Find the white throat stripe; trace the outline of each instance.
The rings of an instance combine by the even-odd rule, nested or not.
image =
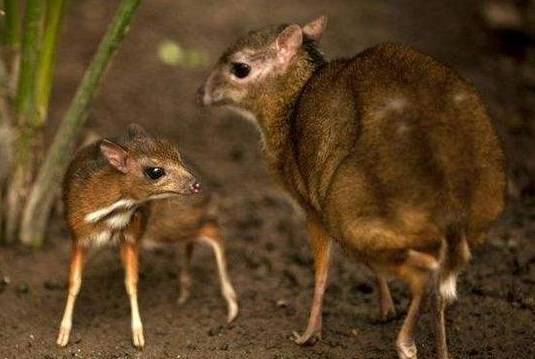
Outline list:
[[[101,208],[88,214],[84,217],[86,222],[90,223],[94,223],[98,221],[114,211],[118,209],[128,209],[135,205],[136,201],[129,199],[122,199],[115,202],[107,207]]]

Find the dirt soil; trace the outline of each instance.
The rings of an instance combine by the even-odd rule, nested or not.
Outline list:
[[[535,359],[535,207],[527,162],[533,158],[533,101],[535,85],[522,48],[506,49],[481,18],[484,1],[424,1],[414,0],[390,1],[283,1],[145,0],[128,36],[106,77],[92,110],[88,126],[103,134],[118,134],[129,122],[138,122],[152,132],[175,140],[184,154],[202,170],[204,184],[219,193],[222,223],[225,229],[231,275],[240,299],[240,315],[232,325],[225,325],[225,305],[221,297],[213,258],[208,248],[199,247],[194,256],[193,267],[194,282],[192,299],[181,307],[175,303],[178,293],[177,260],[172,250],[143,251],[140,286],[140,304],[147,345],[141,353],[131,346],[129,305],[123,285],[123,274],[116,250],[105,250],[95,255],[88,264],[74,316],[74,331],[68,347],[57,348],[55,341],[66,295],[66,281],[70,242],[62,219],[58,214],[53,218],[48,242],[42,251],[34,252],[18,247],[0,247],[0,359],[45,358],[249,358],[275,359],[316,358],[397,358],[393,344],[408,303],[407,289],[395,282],[391,286],[400,316],[386,323],[380,323],[370,273],[337,251],[325,304],[323,340],[312,347],[298,347],[289,338],[293,330],[303,331],[313,291],[312,263],[307,244],[302,215],[270,181],[255,127],[230,113],[198,109],[193,102],[195,92],[209,68],[187,69],[165,65],[156,57],[159,42],[170,38],[185,47],[204,51],[212,63],[234,37],[264,24],[296,21],[303,22],[325,12],[330,15],[330,23],[322,44],[329,57],[348,56],[383,41],[402,41],[433,55],[453,66],[480,89],[506,143],[511,165],[513,201],[503,219],[493,229],[486,244],[474,252],[474,260],[460,280],[460,299],[447,312],[451,358]],[[81,0],[71,1],[61,39],[53,101],[51,133],[64,111],[119,1]],[[433,331],[429,314],[423,315],[418,338],[420,358],[434,357]]]

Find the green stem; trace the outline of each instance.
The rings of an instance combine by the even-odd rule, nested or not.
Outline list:
[[[0,34],[3,34],[0,36],[0,40],[4,45],[5,29],[5,7],[4,0],[0,0]]]
[[[22,47],[21,62],[17,90],[15,109],[16,114],[19,119],[19,125],[23,126],[27,125],[34,126],[36,113],[35,106],[34,85],[38,59],[40,37],[41,17],[44,7],[44,2],[41,0],[28,0],[26,6],[25,29],[22,41]]]
[[[0,46],[0,126],[5,125],[11,125],[11,122],[8,117],[7,114],[9,110],[8,106],[8,100],[9,96],[8,89],[9,75],[7,69],[5,65],[3,56],[4,54],[3,50]]]
[[[4,0],[5,21],[4,26],[4,31],[2,39],[3,43],[11,47],[17,47],[20,43],[20,19],[19,0]]]
[[[33,186],[24,211],[20,236],[22,243],[36,247],[42,246],[47,222],[53,202],[58,192],[58,179],[62,177],[65,171],[72,154],[72,150],[79,135],[86,118],[87,109],[103,74],[117,48],[127,33],[134,14],[142,0],[122,0],[118,8],[115,16],[99,46],[96,53],[79,86],[71,105],[62,120],[53,142],[38,173],[36,180]]]
[[[26,12],[24,22],[24,32],[22,40],[20,69],[18,79],[17,91],[15,99],[15,115],[18,127],[17,140],[15,146],[16,161],[12,170],[12,175],[8,183],[7,193],[6,226],[6,241],[10,242],[14,241],[17,235],[20,223],[20,216],[28,186],[29,181],[34,165],[34,154],[32,150],[33,144],[34,124],[36,115],[34,89],[35,76],[39,50],[41,18],[45,4],[40,0],[27,0],[26,5]]]
[[[35,82],[35,100],[37,113],[36,122],[36,126],[41,126],[46,120],[50,96],[52,87],[58,37],[67,0],[47,0],[47,5],[43,39],[42,44]]]

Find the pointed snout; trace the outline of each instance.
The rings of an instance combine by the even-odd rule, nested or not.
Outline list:
[[[208,86],[208,82],[206,82],[200,87],[198,89],[196,93],[196,101],[198,105],[203,106],[210,106],[215,105],[217,101],[216,100],[213,95],[209,85]]]
[[[190,174],[188,177],[189,177],[186,182],[182,182],[182,187],[183,185],[181,192],[184,194],[198,194],[202,192],[202,186],[193,175]]]
[[[208,106],[209,104],[208,100],[206,97],[205,84],[203,84],[197,89],[196,94],[196,101],[198,105],[204,106]]]
[[[220,100],[219,92],[217,91],[218,83],[218,78],[217,71],[213,70],[209,75],[200,87],[196,90],[196,101],[199,105],[204,106],[210,106],[218,104]]]
[[[198,194],[202,192],[202,187],[201,183],[197,180],[196,176],[188,169],[184,166],[181,166],[173,179],[172,185],[173,187],[172,192],[183,195]]]
[[[202,185],[198,182],[195,181],[190,187],[191,191],[196,194],[201,192],[202,190]]]

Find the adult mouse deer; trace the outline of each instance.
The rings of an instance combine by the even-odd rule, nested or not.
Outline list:
[[[125,286],[130,300],[133,344],[137,347],[143,347],[145,341],[138,306],[137,294],[138,272],[138,243],[144,231],[147,218],[147,207],[142,205],[148,201],[200,192],[200,185],[184,165],[176,148],[169,141],[151,137],[139,125],[130,125],[125,136],[114,140],[103,139],[81,149],[74,157],[66,173],[63,185],[65,216],[73,241],[70,267],[68,297],[57,341],[57,345],[64,346],[68,344],[72,323],[72,316],[75,302],[81,286],[83,268],[87,250],[93,247],[113,243],[117,243],[121,248],[121,255],[125,270]]]
[[[504,209],[506,182],[502,149],[494,129],[476,90],[451,69],[430,57],[403,45],[386,43],[366,50],[352,58],[327,61],[317,46],[327,24],[323,16],[303,26],[292,24],[266,27],[249,33],[235,43],[223,54],[197,95],[203,105],[228,105],[255,122],[260,128],[269,165],[274,175],[306,211],[315,265],[315,291],[307,329],[295,338],[298,344],[309,343],[320,335],[322,303],[327,280],[332,240],[339,243],[357,260],[361,261],[378,273],[383,311],[391,310],[391,300],[384,276],[394,276],[407,282],[412,294],[412,301],[396,342],[399,357],[415,359],[417,354],[414,338],[421,303],[428,289],[433,294],[437,334],[437,352],[440,359],[448,358],[444,317],[445,304],[455,298],[457,275],[470,259],[470,248],[483,240],[483,234]]]

